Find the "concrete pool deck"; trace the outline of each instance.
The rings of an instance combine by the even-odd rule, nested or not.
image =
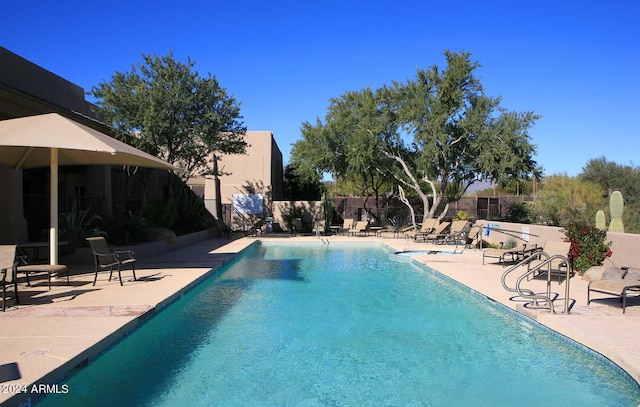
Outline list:
[[[124,287],[120,286],[117,280],[107,281],[107,273],[101,273],[97,285],[93,287],[93,265],[71,266],[71,284],[66,286],[66,278],[54,279],[49,292],[45,280],[36,280],[30,288],[24,282],[19,285],[21,305],[15,306],[11,299],[7,311],[0,314],[0,403],[4,406],[14,406],[29,401],[25,393],[13,394],[25,388],[31,390],[33,385],[52,383],[61,378],[74,367],[94,358],[153,314],[181,296],[187,290],[211,274],[256,240],[286,241],[288,239],[267,237],[247,238],[233,240],[211,239],[140,261],[136,270],[138,281],[133,281],[130,270],[123,271]],[[510,308],[523,313],[552,329],[583,344],[610,359],[629,373],[636,381],[640,381],[640,301],[631,299],[624,315],[617,300],[602,300],[586,305],[587,283],[577,276],[570,280],[570,296],[574,302],[569,315],[561,313],[564,306],[560,299],[556,306],[557,314],[523,307],[524,303],[512,300],[513,295],[502,288],[500,281],[504,268],[497,264],[482,265],[482,251],[467,249],[462,254],[442,255],[415,252],[413,257],[441,273]],[[324,236],[327,242],[382,242],[396,251],[433,249],[438,250],[452,250],[451,246],[433,246],[391,238]],[[531,280],[531,287],[538,292],[546,291],[546,281]],[[564,297],[565,284],[554,283],[551,290]],[[319,237],[295,237],[290,240],[319,242]],[[61,390],[50,387],[41,388],[41,392]]]

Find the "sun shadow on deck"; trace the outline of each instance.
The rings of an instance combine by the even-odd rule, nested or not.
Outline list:
[[[0,383],[16,380],[20,380],[22,377],[17,362],[12,362],[10,363],[0,365]]]
[[[92,292],[99,291],[99,288],[81,289],[76,289],[60,292],[53,292],[46,290],[40,290],[31,288],[33,289],[23,289],[19,291],[20,306],[48,304],[65,301],[71,301],[81,295]]]

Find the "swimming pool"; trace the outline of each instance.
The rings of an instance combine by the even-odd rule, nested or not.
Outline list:
[[[123,405],[164,406],[200,405],[207,406],[312,406],[345,405],[361,406],[452,405],[637,405],[640,400],[638,387],[614,368],[461,287],[416,264],[391,262],[388,249],[352,244],[259,244],[248,248],[244,254],[170,306],[66,382],[70,392],[45,398],[37,406],[108,406]]]

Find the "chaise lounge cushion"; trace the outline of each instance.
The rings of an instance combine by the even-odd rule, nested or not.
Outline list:
[[[611,279],[607,280],[601,280],[592,282],[588,287],[593,291],[605,292],[617,295],[621,294],[624,288],[636,285],[640,286],[640,282],[636,280],[635,282],[624,279]]]
[[[624,277],[625,280],[632,281],[640,280],[640,270],[636,269],[630,269],[626,274]]]
[[[603,280],[620,279],[624,278],[624,277],[626,273],[625,271],[619,268],[615,267],[608,267],[603,271],[602,278]]]
[[[635,296],[640,295],[640,280],[638,280],[638,272],[630,272],[626,279],[616,278],[591,281],[588,286],[588,292],[587,305],[592,301],[591,296],[590,297],[591,292],[596,292],[610,295],[621,298],[623,313],[625,312],[626,304],[626,297],[630,294]]]
[[[581,279],[588,282],[597,280],[601,280],[604,272],[605,269],[606,271],[606,267],[602,266],[592,266],[584,272]]]
[[[23,265],[17,267],[17,273],[25,273],[27,281],[27,285],[30,286],[30,280],[29,278],[30,274],[34,274],[43,273],[47,274],[48,279],[48,283],[49,291],[51,288],[51,277],[55,276],[59,277],[63,274],[66,274],[67,280],[67,284],[69,284],[69,271],[67,265],[32,264],[30,265]]]

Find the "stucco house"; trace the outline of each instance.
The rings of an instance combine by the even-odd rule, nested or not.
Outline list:
[[[245,155],[223,155],[219,161],[218,168],[224,174],[219,177],[220,187],[220,202],[216,199],[215,177],[200,177],[187,181],[192,190],[204,198],[207,207],[211,213],[215,214],[219,203],[225,223],[241,228],[251,223],[257,218],[264,218],[273,215],[273,202],[283,200],[283,161],[282,154],[271,131],[247,131],[245,137],[248,146]]]

